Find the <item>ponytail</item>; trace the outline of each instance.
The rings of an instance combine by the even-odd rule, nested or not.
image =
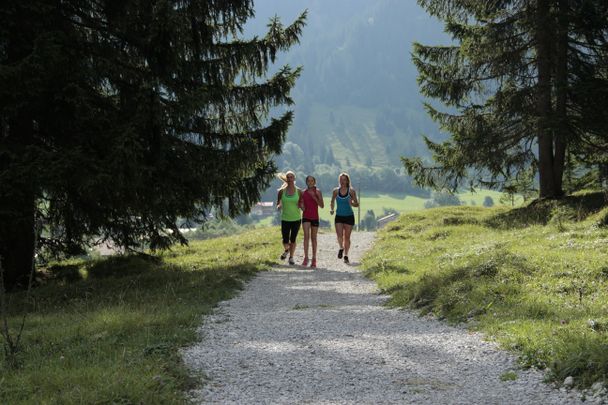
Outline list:
[[[294,176],[294,186],[295,184],[295,178],[296,176],[294,172],[290,170],[284,173],[282,172],[277,173],[276,177],[282,181],[282,184],[278,191],[284,190],[288,185],[287,180],[287,176],[290,174]]]

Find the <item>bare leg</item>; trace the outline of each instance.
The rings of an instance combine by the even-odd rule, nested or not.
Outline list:
[[[304,222],[302,225],[304,237],[304,260],[308,259],[309,245],[309,240],[311,232],[311,226],[310,222]],[[313,257],[315,256],[314,251],[315,253],[315,246],[313,241]]]
[[[353,227],[350,225],[344,225],[344,253],[345,256],[348,256],[349,251],[351,243],[350,239]]]
[[[296,243],[294,242],[295,243],[290,243],[289,249],[290,251],[290,258],[293,258],[295,253],[296,247]]]
[[[316,260],[317,254],[317,239],[318,227],[311,227],[311,234],[312,252],[312,256],[313,260]]]
[[[343,249],[343,230],[344,224],[340,223],[336,223],[338,224],[335,224],[336,231],[338,244],[339,245],[339,249]]]

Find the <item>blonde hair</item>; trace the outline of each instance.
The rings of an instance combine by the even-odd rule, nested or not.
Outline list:
[[[283,183],[279,189],[277,190],[282,190],[286,188],[288,185],[287,180],[287,176],[290,174],[294,176],[294,186],[295,184],[295,180],[296,176],[294,172],[290,170],[284,173],[280,172],[281,173],[277,173],[277,176]]]
[[[338,178],[338,187],[342,187],[341,186],[340,180],[342,176],[345,176],[347,180],[347,186],[350,190],[351,186],[351,182],[350,177],[346,172],[341,172]]]

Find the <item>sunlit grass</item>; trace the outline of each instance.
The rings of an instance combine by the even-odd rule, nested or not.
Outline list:
[[[549,368],[551,377],[561,382],[568,375],[574,376],[576,383],[585,386],[597,380],[604,380],[608,375],[608,230],[600,225],[606,213],[600,210],[604,200],[596,194],[580,194],[561,202],[543,202],[516,209],[496,208],[457,207],[427,210],[405,215],[379,233],[377,242],[364,261],[365,272],[385,291],[392,295],[390,305],[415,308],[425,313],[431,312],[452,323],[465,322],[497,339],[508,348],[519,352],[523,365]]]
[[[23,350],[19,355],[20,367],[15,370],[3,369],[0,379],[0,403],[13,404],[161,404],[186,403],[185,392],[198,382],[185,368],[178,353],[179,348],[197,341],[196,328],[217,302],[231,297],[246,279],[258,271],[268,269],[280,248],[277,230],[273,228],[244,233],[233,237],[197,242],[151,258],[134,257],[119,257],[94,261],[72,261],[59,264],[48,269],[52,278],[43,286],[34,290],[35,310],[28,316],[24,335]],[[13,310],[12,325],[17,323],[22,293],[10,296]]]

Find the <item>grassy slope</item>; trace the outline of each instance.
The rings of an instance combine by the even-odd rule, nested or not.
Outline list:
[[[379,283],[380,288],[392,295],[391,305],[418,308],[424,313],[432,312],[452,322],[471,321],[471,326],[483,331],[520,354],[523,364],[550,368],[550,375],[559,382],[569,375],[575,376],[576,383],[584,386],[608,376],[608,229],[597,225],[607,223],[608,208],[594,214],[603,203],[602,195],[590,194],[571,198],[562,203],[546,202],[510,210],[503,208],[486,209],[473,207],[457,207],[427,210],[408,214],[379,233],[378,241],[363,263],[368,275]]]
[[[368,157],[373,155],[373,167],[383,167],[389,165],[389,159],[384,149],[382,140],[378,135],[373,127],[376,114],[371,110],[349,106],[342,106],[331,109],[322,105],[314,104],[310,116],[315,118],[310,120],[308,134],[314,137],[316,143],[322,145],[327,144],[331,146],[335,158],[342,165],[346,165],[348,159],[350,166],[365,166]],[[342,129],[337,129],[331,123],[329,117],[330,110],[343,125]]]
[[[34,291],[36,310],[27,320],[24,336],[24,348],[19,358],[21,365],[17,370],[3,370],[0,382],[0,403],[71,404],[141,403],[152,404],[185,402],[184,391],[193,384],[176,350],[197,340],[195,329],[201,322],[201,314],[208,313],[215,304],[232,296],[244,280],[257,271],[268,268],[280,247],[275,232],[260,230],[232,237],[192,243],[189,247],[177,248],[152,260],[135,257],[106,259],[98,261],[65,263],[52,269],[59,276]],[[14,309],[23,295],[14,293],[10,298]],[[14,325],[19,314],[14,312],[11,320]]]
[[[384,120],[383,116],[388,110],[383,107],[360,107],[352,105],[328,105],[313,101],[309,101],[310,111],[306,114],[299,114],[296,118],[296,133],[290,136],[290,141],[303,145],[309,142],[319,146],[330,146],[337,163],[342,167],[366,167],[371,163],[372,168],[401,167],[400,155],[415,156],[428,156],[428,150],[421,133],[430,134],[434,140],[439,135],[434,124],[429,120],[428,116],[417,107],[401,111],[399,115],[406,115],[405,121],[397,124],[390,122],[386,127],[392,127],[391,134],[378,132],[376,124],[378,118]],[[330,121],[333,115],[335,122]]]

